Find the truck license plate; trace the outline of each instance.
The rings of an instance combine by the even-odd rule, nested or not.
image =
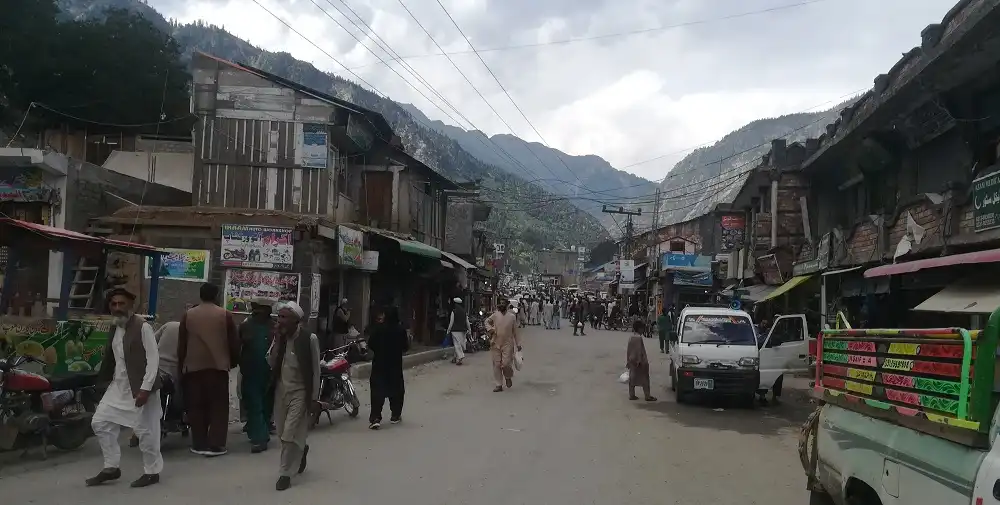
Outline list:
[[[699,390],[710,390],[714,389],[714,379],[700,379],[696,378],[694,381],[694,389]]]

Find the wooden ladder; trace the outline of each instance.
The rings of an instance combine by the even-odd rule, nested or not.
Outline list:
[[[74,267],[74,277],[70,288],[69,301],[69,308],[79,310],[93,310],[94,294],[98,283],[99,267],[95,265],[90,265],[87,258],[80,258],[76,267]]]
[[[69,308],[79,310],[94,310],[95,294],[99,284],[100,267],[85,257],[81,257],[74,269],[74,277],[70,289]],[[105,237],[111,234],[112,230],[90,224],[85,233],[92,236]]]

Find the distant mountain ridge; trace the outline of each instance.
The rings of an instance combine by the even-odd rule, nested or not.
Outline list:
[[[511,174],[506,168],[489,164],[464,149],[460,143],[441,133],[420,123],[420,119],[392,100],[384,99],[346,79],[322,72],[311,64],[296,59],[287,53],[275,53],[258,48],[218,27],[199,22],[184,25],[164,19],[156,10],[141,0],[56,0],[65,13],[75,19],[99,18],[107,8],[123,8],[139,13],[173,35],[187,56],[193,51],[202,51],[228,60],[243,62],[381,113],[392,126],[410,154],[446,176],[458,180],[482,180],[484,199],[495,207],[488,227],[497,234],[513,239],[513,253],[541,247],[568,247],[572,245],[591,245],[610,236],[596,218],[568,202],[553,197],[540,185]]]
[[[784,138],[789,144],[824,134],[826,125],[834,121],[840,111],[858,98],[853,98],[824,111],[808,113],[798,113],[756,120],[728,134],[711,146],[697,149],[678,162],[660,184],[662,190],[660,224],[672,224],[691,220],[710,212],[720,203],[730,203],[737,195],[752,170],[770,149],[770,140]]]
[[[468,152],[484,162],[501,167],[514,174],[534,180],[548,191],[568,197],[572,203],[598,217],[605,226],[615,231],[613,220],[607,215],[601,213],[602,201],[613,204],[625,202],[651,201],[657,185],[653,182],[615,168],[607,161],[596,155],[574,156],[535,142],[528,142],[510,134],[498,134],[491,137],[478,130],[471,131],[430,119],[412,104],[401,104],[402,107],[420,120],[456,141]],[[647,207],[647,216],[639,221],[648,221],[653,207],[650,203]]]

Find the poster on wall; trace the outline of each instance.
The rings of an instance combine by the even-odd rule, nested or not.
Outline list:
[[[221,253],[221,265],[228,267],[255,268],[289,270],[292,266],[294,248],[293,243],[293,228],[247,225],[231,225],[222,225]]]
[[[343,226],[338,226],[338,264],[355,268],[362,268],[363,264],[363,232]]]
[[[309,317],[315,319],[319,317],[321,288],[322,278],[320,274],[311,274],[310,295],[310,312]]]
[[[972,189],[974,229],[976,233],[1000,227],[1000,171],[996,171],[972,180]]]
[[[210,252],[206,250],[163,248],[166,253],[162,258],[159,274],[160,279],[166,279],[195,282],[207,282],[209,270],[209,258]],[[152,263],[148,257],[145,260],[145,278],[151,278],[152,272]]]
[[[634,260],[620,260],[620,270],[621,274],[620,281],[621,284],[629,284],[635,282],[635,267]]]
[[[94,318],[83,320],[56,321],[55,319],[45,319],[9,316],[0,316],[0,359],[16,354],[36,358],[43,363],[33,363],[25,367],[30,371],[51,376],[55,376],[99,370],[103,357],[103,353],[111,331],[111,320],[107,318]]]
[[[722,252],[727,252],[735,250],[743,246],[746,224],[745,216],[741,215],[724,215],[720,217],[721,231]]]
[[[236,313],[250,313],[250,303],[254,298],[259,297],[299,303],[301,275],[297,273],[280,272],[257,270],[231,269],[226,271],[225,284],[225,308]]]
[[[324,169],[328,168],[328,135],[325,124],[303,124],[299,123],[296,127],[302,131],[297,131],[298,142],[296,154],[298,164],[303,168]]]

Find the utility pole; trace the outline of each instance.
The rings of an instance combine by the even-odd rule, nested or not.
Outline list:
[[[626,217],[626,222],[623,252],[627,254],[632,244],[633,234],[633,217],[638,216],[642,214],[641,207],[634,210],[628,209],[624,207],[610,208],[606,205],[602,205],[602,213],[625,215]]]
[[[641,215],[641,207],[633,210],[622,207],[614,208],[610,208],[606,205],[602,205],[602,213],[625,215],[626,219],[625,234],[622,251],[619,257],[619,266],[622,258],[630,254],[633,237],[633,217]],[[618,277],[620,284],[621,272],[619,267]]]

